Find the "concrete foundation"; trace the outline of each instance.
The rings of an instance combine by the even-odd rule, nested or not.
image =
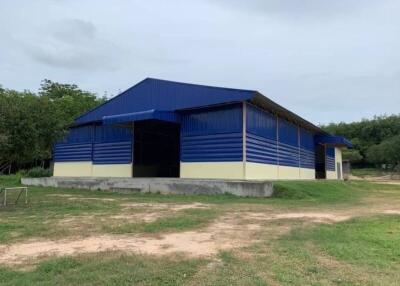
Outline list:
[[[202,194],[206,195],[225,194],[231,194],[243,197],[270,197],[273,192],[273,182],[263,181],[222,180],[194,179],[168,178],[115,178],[93,177],[48,177],[46,178],[22,178],[22,184],[30,186],[36,186],[85,189],[98,190],[104,190],[128,193],[132,192],[143,193],[180,194]]]

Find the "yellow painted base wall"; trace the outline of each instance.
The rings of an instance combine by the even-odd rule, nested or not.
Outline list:
[[[337,179],[337,175],[336,171],[326,171],[326,179]]]
[[[55,162],[53,176],[58,177],[132,177],[132,164],[107,164],[101,165],[93,164],[89,160],[84,162]]]
[[[180,162],[180,178],[219,179],[244,179],[244,166],[243,162]]]
[[[278,177],[278,166],[276,165],[258,163],[250,162],[246,162],[246,179],[253,180],[260,180],[277,179]]]
[[[300,179],[305,180],[311,180],[316,178],[316,174],[315,169],[303,168],[301,168],[300,171]]]
[[[130,164],[110,164],[104,165],[94,164],[93,167],[92,176],[97,177],[132,177],[132,165]]]
[[[310,169],[281,166],[267,164],[248,162],[245,163],[245,177],[244,177],[243,162],[197,162],[185,163],[181,162],[180,169],[180,178],[187,178],[212,179],[235,179],[258,180],[275,180],[279,179],[288,180],[311,179],[315,179],[315,169]]]
[[[283,166],[279,166],[278,169],[278,179],[291,180],[300,179],[300,168],[296,167]]]
[[[72,177],[88,177],[92,176],[92,162],[88,161],[84,161],[86,162],[56,162],[54,163],[54,167],[53,176]]]

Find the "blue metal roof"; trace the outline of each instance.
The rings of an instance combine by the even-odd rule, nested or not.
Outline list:
[[[177,122],[178,115],[173,112],[175,111],[198,108],[216,105],[248,101],[261,108],[278,116],[320,135],[327,144],[331,144],[351,147],[351,143],[343,137],[333,136],[311,123],[283,107],[256,91],[252,90],[237,89],[191,84],[157,79],[147,78],[120,94],[77,118],[72,126],[84,125],[91,122],[102,122],[105,124],[114,124],[137,120],[154,119],[158,119]]]
[[[319,135],[315,137],[315,142],[318,143],[324,144],[329,146],[333,146],[344,147],[352,148],[353,146],[351,142],[345,138],[341,136],[338,136],[327,134],[323,135]]]
[[[255,95],[256,91],[216,87],[175,82],[157,79],[147,78],[124,92],[77,118],[75,124],[82,124],[95,121],[101,121],[104,116],[107,116],[145,111],[153,109],[166,111],[170,111],[194,108],[232,102],[239,102],[251,99]]]
[[[134,121],[147,120],[154,119],[172,122],[180,122],[179,115],[174,112],[168,111],[161,111],[153,109],[151,110],[137,112],[121,114],[108,116],[103,116],[102,120],[104,125],[110,125],[117,124],[126,123]]]

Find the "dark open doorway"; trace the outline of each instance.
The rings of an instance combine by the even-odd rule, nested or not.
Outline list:
[[[325,163],[326,165],[325,150],[325,146],[323,145],[318,144],[317,146],[316,144],[315,157],[316,155],[315,161],[316,179],[326,179],[326,168]]]
[[[139,121],[134,123],[134,152],[133,177],[179,177],[180,153],[180,127],[178,124],[155,120],[148,120],[144,121]]]

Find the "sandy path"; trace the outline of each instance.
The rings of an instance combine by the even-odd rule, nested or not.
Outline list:
[[[377,214],[400,214],[400,208],[380,208],[378,209],[369,209],[369,211],[359,212],[353,210],[317,212],[290,212],[286,211],[278,212],[269,210],[264,212],[256,211],[235,211],[219,218],[208,226],[199,230],[174,233],[166,233],[154,236],[140,234],[134,235],[97,235],[83,238],[77,237],[54,241],[50,240],[31,240],[24,242],[0,246],[0,264],[11,265],[20,264],[35,261],[39,258],[78,254],[83,253],[91,253],[111,250],[156,255],[164,255],[179,252],[191,257],[213,256],[222,250],[245,246],[257,242],[258,236],[262,231],[267,231],[270,236],[279,235],[290,230],[290,224],[276,225],[268,225],[268,221],[287,219],[298,219],[321,223],[332,223],[346,220],[355,216]],[[196,207],[204,207],[202,204]],[[185,210],[185,206],[180,206]]]

